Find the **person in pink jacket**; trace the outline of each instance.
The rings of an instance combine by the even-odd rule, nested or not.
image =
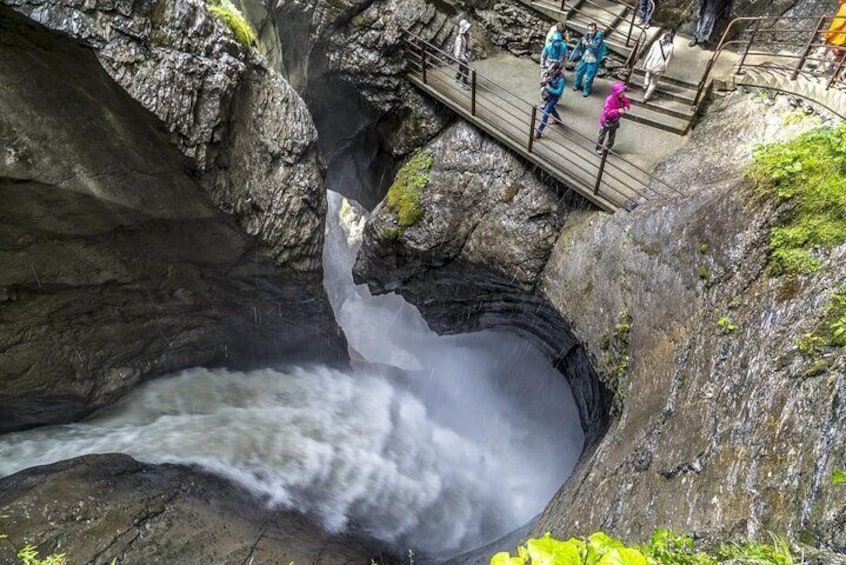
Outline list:
[[[627,86],[621,82],[617,82],[612,89],[612,94],[606,98],[604,108],[599,120],[600,128],[596,146],[596,153],[602,155],[604,150],[609,150],[613,147],[617,130],[619,126],[621,115],[630,109],[631,105],[629,100],[625,93]],[[608,140],[607,146],[604,145],[607,134]]]

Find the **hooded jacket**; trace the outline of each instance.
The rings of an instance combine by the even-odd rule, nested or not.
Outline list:
[[[609,123],[618,122],[620,118],[622,109],[629,110],[631,105],[627,96],[625,95],[626,85],[621,82],[617,82],[612,89],[612,94],[606,98],[604,109],[600,117],[600,127],[606,127]]]
[[[674,53],[674,46],[672,42],[665,44],[662,40],[654,42],[644,60],[643,65],[644,70],[651,73],[663,73],[666,69]]]
[[[454,47],[454,57],[458,60],[465,63],[469,61],[469,39],[467,33],[471,26],[471,24],[466,20],[462,19],[459,23],[459,31],[456,37]]]
[[[549,68],[554,63],[561,62],[565,59],[567,52],[567,48],[563,41],[556,39],[549,45],[545,46],[541,54],[540,64],[542,69]]]

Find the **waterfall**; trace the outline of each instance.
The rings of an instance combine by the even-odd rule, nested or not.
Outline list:
[[[246,372],[198,368],[150,381],[85,422],[37,429],[0,436],[0,475],[85,454],[122,451],[144,462],[193,465],[223,476],[247,488],[268,505],[295,509],[318,518],[329,532],[355,531],[375,536],[402,551],[410,548],[440,559],[494,540],[538,514],[568,475],[581,450],[583,439],[574,402],[565,380],[529,342],[508,334],[487,332],[441,338],[430,331],[416,309],[395,295],[371,297],[364,286],[355,287],[350,272],[357,246],[355,234],[363,213],[331,191],[325,255],[327,291],[354,352],[363,359],[346,372],[318,365],[277,367]]]

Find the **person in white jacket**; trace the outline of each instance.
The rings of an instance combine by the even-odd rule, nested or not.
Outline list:
[[[458,63],[458,68],[455,79],[464,90],[469,89],[468,83],[470,52],[470,40],[468,31],[472,25],[466,20],[462,18],[459,23],[457,36],[454,45],[454,56]]]
[[[651,47],[643,63],[643,67],[645,71],[644,89],[646,90],[644,97],[644,101],[648,101],[651,97],[657,85],[657,82],[666,70],[672,58],[674,50],[673,40],[675,35],[672,30],[664,33],[659,41],[655,42]]]

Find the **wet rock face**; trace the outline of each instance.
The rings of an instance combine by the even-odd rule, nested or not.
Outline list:
[[[197,0],[152,0],[83,4],[67,0],[32,2],[25,0],[3,0],[8,5],[50,29],[70,35],[93,48],[100,63],[110,76],[140,103],[158,117],[173,134],[177,145],[197,169],[201,183],[221,209],[233,214],[246,232],[257,237],[265,254],[280,265],[309,273],[320,269],[325,203],[316,143],[317,135],[305,104],[287,82],[268,69],[252,50],[246,50],[233,39],[232,33]],[[297,229],[285,229],[287,220],[297,217]]]
[[[756,198],[740,175],[754,144],[774,140],[773,126],[791,112],[787,103],[770,106],[755,96],[737,95],[717,103],[688,144],[667,161],[677,176],[690,178],[688,198],[638,210],[629,215],[601,216],[588,223],[570,223],[562,232],[539,286],[542,294],[572,319],[602,374],[610,372],[604,336],[613,335],[621,310],[631,316],[629,364],[614,386],[624,409],[595,453],[568,482],[540,519],[535,531],[587,531],[604,526],[632,539],[646,537],[654,526],[667,525],[711,538],[762,536],[771,531],[845,551],[844,509],[846,493],[829,480],[844,459],[844,446],[832,440],[846,432],[846,412],[842,408],[844,356],[835,357],[829,369],[811,376],[812,361],[799,352],[797,340],[814,328],[823,304],[844,281],[844,245],[826,256],[820,273],[797,280],[770,277],[766,272],[769,226],[776,212],[773,203]],[[726,333],[717,323],[726,317],[738,329]],[[712,163],[724,180],[713,179],[702,163]],[[811,118],[793,126],[793,134],[816,124]],[[594,503],[578,508],[574,501],[590,499]]]
[[[43,555],[55,552],[66,553],[68,560],[77,563],[109,564],[115,557],[119,563],[178,563],[187,565],[215,563],[368,563],[374,558],[387,564],[395,561],[381,553],[378,545],[349,537],[331,536],[298,514],[264,508],[264,503],[221,479],[185,467],[142,464],[124,455],[98,455],[83,457],[47,466],[33,468],[0,480],[0,503],[4,509],[3,530],[16,545],[22,546],[24,540],[37,546]],[[4,543],[0,550],[0,559],[5,563],[16,562],[10,546]]]
[[[0,411],[0,432],[43,424],[71,421],[113,401],[143,378],[195,365],[224,365],[248,367],[287,355],[325,356],[329,360],[342,360],[344,348],[317,274],[274,266],[232,220],[217,209],[195,179],[185,157],[171,145],[162,124],[112,81],[89,50],[0,6],[0,201]]]
[[[465,239],[463,226],[508,223],[497,211],[503,204],[485,207],[507,188],[514,177],[494,174],[486,180],[488,198],[480,199],[470,182],[454,190],[434,175],[438,161],[453,162],[459,150],[447,134],[430,147],[435,165],[424,195],[425,218],[392,240],[393,215],[381,207],[369,222],[355,272],[374,289],[393,289],[409,297],[438,330],[499,326],[498,311],[507,311],[519,329],[543,344],[543,334],[584,354],[585,374],[595,375],[594,390],[610,389],[612,422],[585,456],[534,527],[535,535],[548,531],[562,537],[604,529],[630,540],[645,539],[657,525],[695,533],[707,540],[766,535],[768,530],[846,551],[846,490],[829,482],[832,471],[842,466],[846,448],[834,439],[846,433],[846,411],[842,406],[846,357],[839,353],[822,372],[808,371],[812,362],[798,351],[797,339],[815,327],[823,305],[846,278],[844,245],[825,256],[820,274],[792,281],[766,275],[768,228],[777,211],[773,204],[753,196],[741,174],[755,144],[813,127],[813,117],[786,127],[789,104],[780,100],[771,105],[754,95],[739,94],[717,102],[687,144],[658,169],[689,195],[665,204],[645,204],[632,213],[606,214],[557,208],[553,249],[538,273],[532,247],[520,249],[536,276],[526,279],[505,252],[514,234],[533,229],[532,214],[522,215],[515,225],[484,237],[483,255],[473,229]],[[722,332],[717,322],[726,316],[738,329]],[[462,222],[440,220],[452,217],[460,209]],[[591,388],[574,385],[576,396]],[[431,212],[428,203],[438,201],[438,212]]]

